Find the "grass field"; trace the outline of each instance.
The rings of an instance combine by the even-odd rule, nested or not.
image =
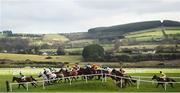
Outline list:
[[[156,84],[152,83],[140,82],[140,88],[138,89],[136,88],[136,84],[134,84],[134,86],[127,87],[122,89],[122,88],[117,87],[113,81],[109,78],[108,77],[107,82],[104,82],[104,83],[99,80],[88,80],[87,84],[86,82],[85,84],[85,80],[81,80],[80,78],[76,81],[72,82],[72,85],[69,85],[69,83],[60,83],[52,85],[46,86],[46,90],[42,88],[42,83],[38,83],[39,86],[36,88],[29,86],[29,91],[32,92],[73,92],[93,92],[91,91],[98,92],[154,92],[163,92],[165,91],[160,85],[159,88],[155,88]],[[180,77],[180,69],[160,69],[142,68],[133,68],[129,69],[126,69],[126,70],[129,75],[136,76],[141,76],[141,78],[143,80],[147,80],[151,81],[151,78],[154,74],[156,74],[161,70],[166,73],[168,77]],[[26,75],[33,75],[36,79],[39,72],[42,71],[42,68],[30,69],[32,68],[25,68],[21,69],[15,68],[6,68],[2,69],[1,67],[0,72],[0,92],[6,91],[5,88],[5,81],[7,80],[11,82],[13,74],[12,72],[14,72],[14,75],[16,75],[20,72],[17,71],[24,71],[21,73],[24,73]],[[180,92],[180,88],[179,90],[180,84],[174,84],[175,88],[172,88],[168,86],[166,91],[175,92]],[[22,88],[18,89],[17,86],[18,85],[13,85],[13,91],[16,92],[26,92],[26,90]],[[143,78],[142,76],[146,76],[151,77],[149,78]],[[180,79],[176,79],[178,78],[174,79],[179,82],[180,82]]]
[[[163,35],[161,29],[158,28],[156,29],[147,30],[143,31],[133,32],[126,35],[125,37],[128,38],[136,39],[138,41],[151,41],[152,39],[156,39],[163,38]],[[180,34],[180,29],[166,29],[165,32],[167,35],[174,34]]]
[[[7,59],[15,61],[24,61],[28,59],[32,60],[30,61],[35,61],[42,62],[40,61],[47,62],[79,62],[83,59],[82,58],[81,56],[52,56],[52,59],[46,59],[47,56],[37,55],[22,54],[12,54],[4,53],[0,53],[0,59]]]
[[[64,42],[69,41],[69,39],[62,35],[54,34],[46,34],[45,36],[44,34],[43,41],[53,41]]]

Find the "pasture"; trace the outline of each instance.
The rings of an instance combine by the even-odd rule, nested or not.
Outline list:
[[[43,62],[80,62],[82,58],[81,56],[52,56],[52,59],[46,59],[47,56],[37,55],[23,54],[12,54],[4,53],[0,53],[0,59],[7,59],[15,61],[24,61],[28,59],[32,61]]]
[[[43,41],[46,42],[50,42],[54,41],[61,42],[65,42],[69,41],[69,39],[62,35],[56,34],[45,34],[43,37]]]
[[[86,84],[85,80],[81,80],[81,78],[80,77],[77,81],[73,81],[71,85],[68,84],[70,83],[59,83],[51,85],[45,86],[45,90],[44,88],[43,90],[42,83],[38,83],[39,86],[36,88],[34,88],[29,85],[29,92],[73,92],[93,92],[91,91],[98,92],[163,92],[165,91],[160,85],[159,88],[155,88],[156,84],[154,83],[148,82],[150,83],[144,82],[140,82],[140,85],[138,90],[136,84],[133,85],[135,86],[128,86],[125,88],[120,88],[115,85],[111,78],[107,78],[107,82],[101,82],[101,80],[97,80],[93,79],[94,80],[88,80]],[[28,76],[29,75],[33,75],[33,77],[37,78],[39,72],[40,72],[44,69],[40,68],[17,68],[1,68],[0,71],[0,92],[2,92],[6,91],[5,85],[5,81],[7,80],[11,82],[12,81],[12,77],[13,75],[17,76],[19,73],[19,71],[23,71],[21,72]],[[180,77],[180,69],[167,69],[153,68],[155,69],[149,68],[129,68],[125,69],[129,75],[134,76],[141,76],[141,79],[151,81],[151,78],[154,74],[158,74],[160,70],[161,70],[166,73],[168,77]],[[179,86],[180,88],[180,84],[174,84],[175,89],[168,86],[166,91],[173,92],[178,92],[180,91]],[[17,85],[13,85],[13,92],[26,92],[26,89],[21,88],[19,89],[18,90]],[[180,82],[180,78],[173,78],[178,82]],[[143,78],[143,76],[146,76],[151,77],[149,78]]]
[[[143,31],[133,32],[125,35],[126,38],[130,38],[135,39],[138,41],[149,41],[158,39],[163,38],[164,38],[164,36],[162,32],[162,29],[157,28],[155,29],[145,30]],[[171,35],[180,34],[180,29],[165,29],[165,33],[168,35]]]

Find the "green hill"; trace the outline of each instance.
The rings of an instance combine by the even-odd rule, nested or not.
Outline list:
[[[69,39],[62,35],[56,34],[45,34],[43,37],[43,41],[50,42],[54,41],[61,42],[65,42],[69,41]]]
[[[164,27],[180,27],[180,22],[177,21],[165,20],[162,22],[159,20],[155,21],[149,21],[139,22],[126,24],[113,26],[107,27],[102,27],[92,28],[88,30],[88,33],[92,35],[90,36],[97,37],[103,37],[103,36],[107,37],[112,36],[110,37],[117,36],[121,36],[127,33],[131,32],[135,32],[145,30],[157,28]]]

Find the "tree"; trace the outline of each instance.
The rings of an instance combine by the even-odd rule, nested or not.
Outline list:
[[[57,55],[65,55],[65,53],[64,46],[59,46],[57,50]]]
[[[84,47],[82,54],[83,58],[87,61],[101,61],[104,57],[104,48],[101,46],[97,44],[94,44]]]

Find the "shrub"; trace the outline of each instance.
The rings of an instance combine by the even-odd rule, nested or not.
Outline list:
[[[104,48],[101,46],[97,44],[94,44],[84,47],[82,54],[82,55],[86,62],[87,61],[102,61],[104,58]]]

